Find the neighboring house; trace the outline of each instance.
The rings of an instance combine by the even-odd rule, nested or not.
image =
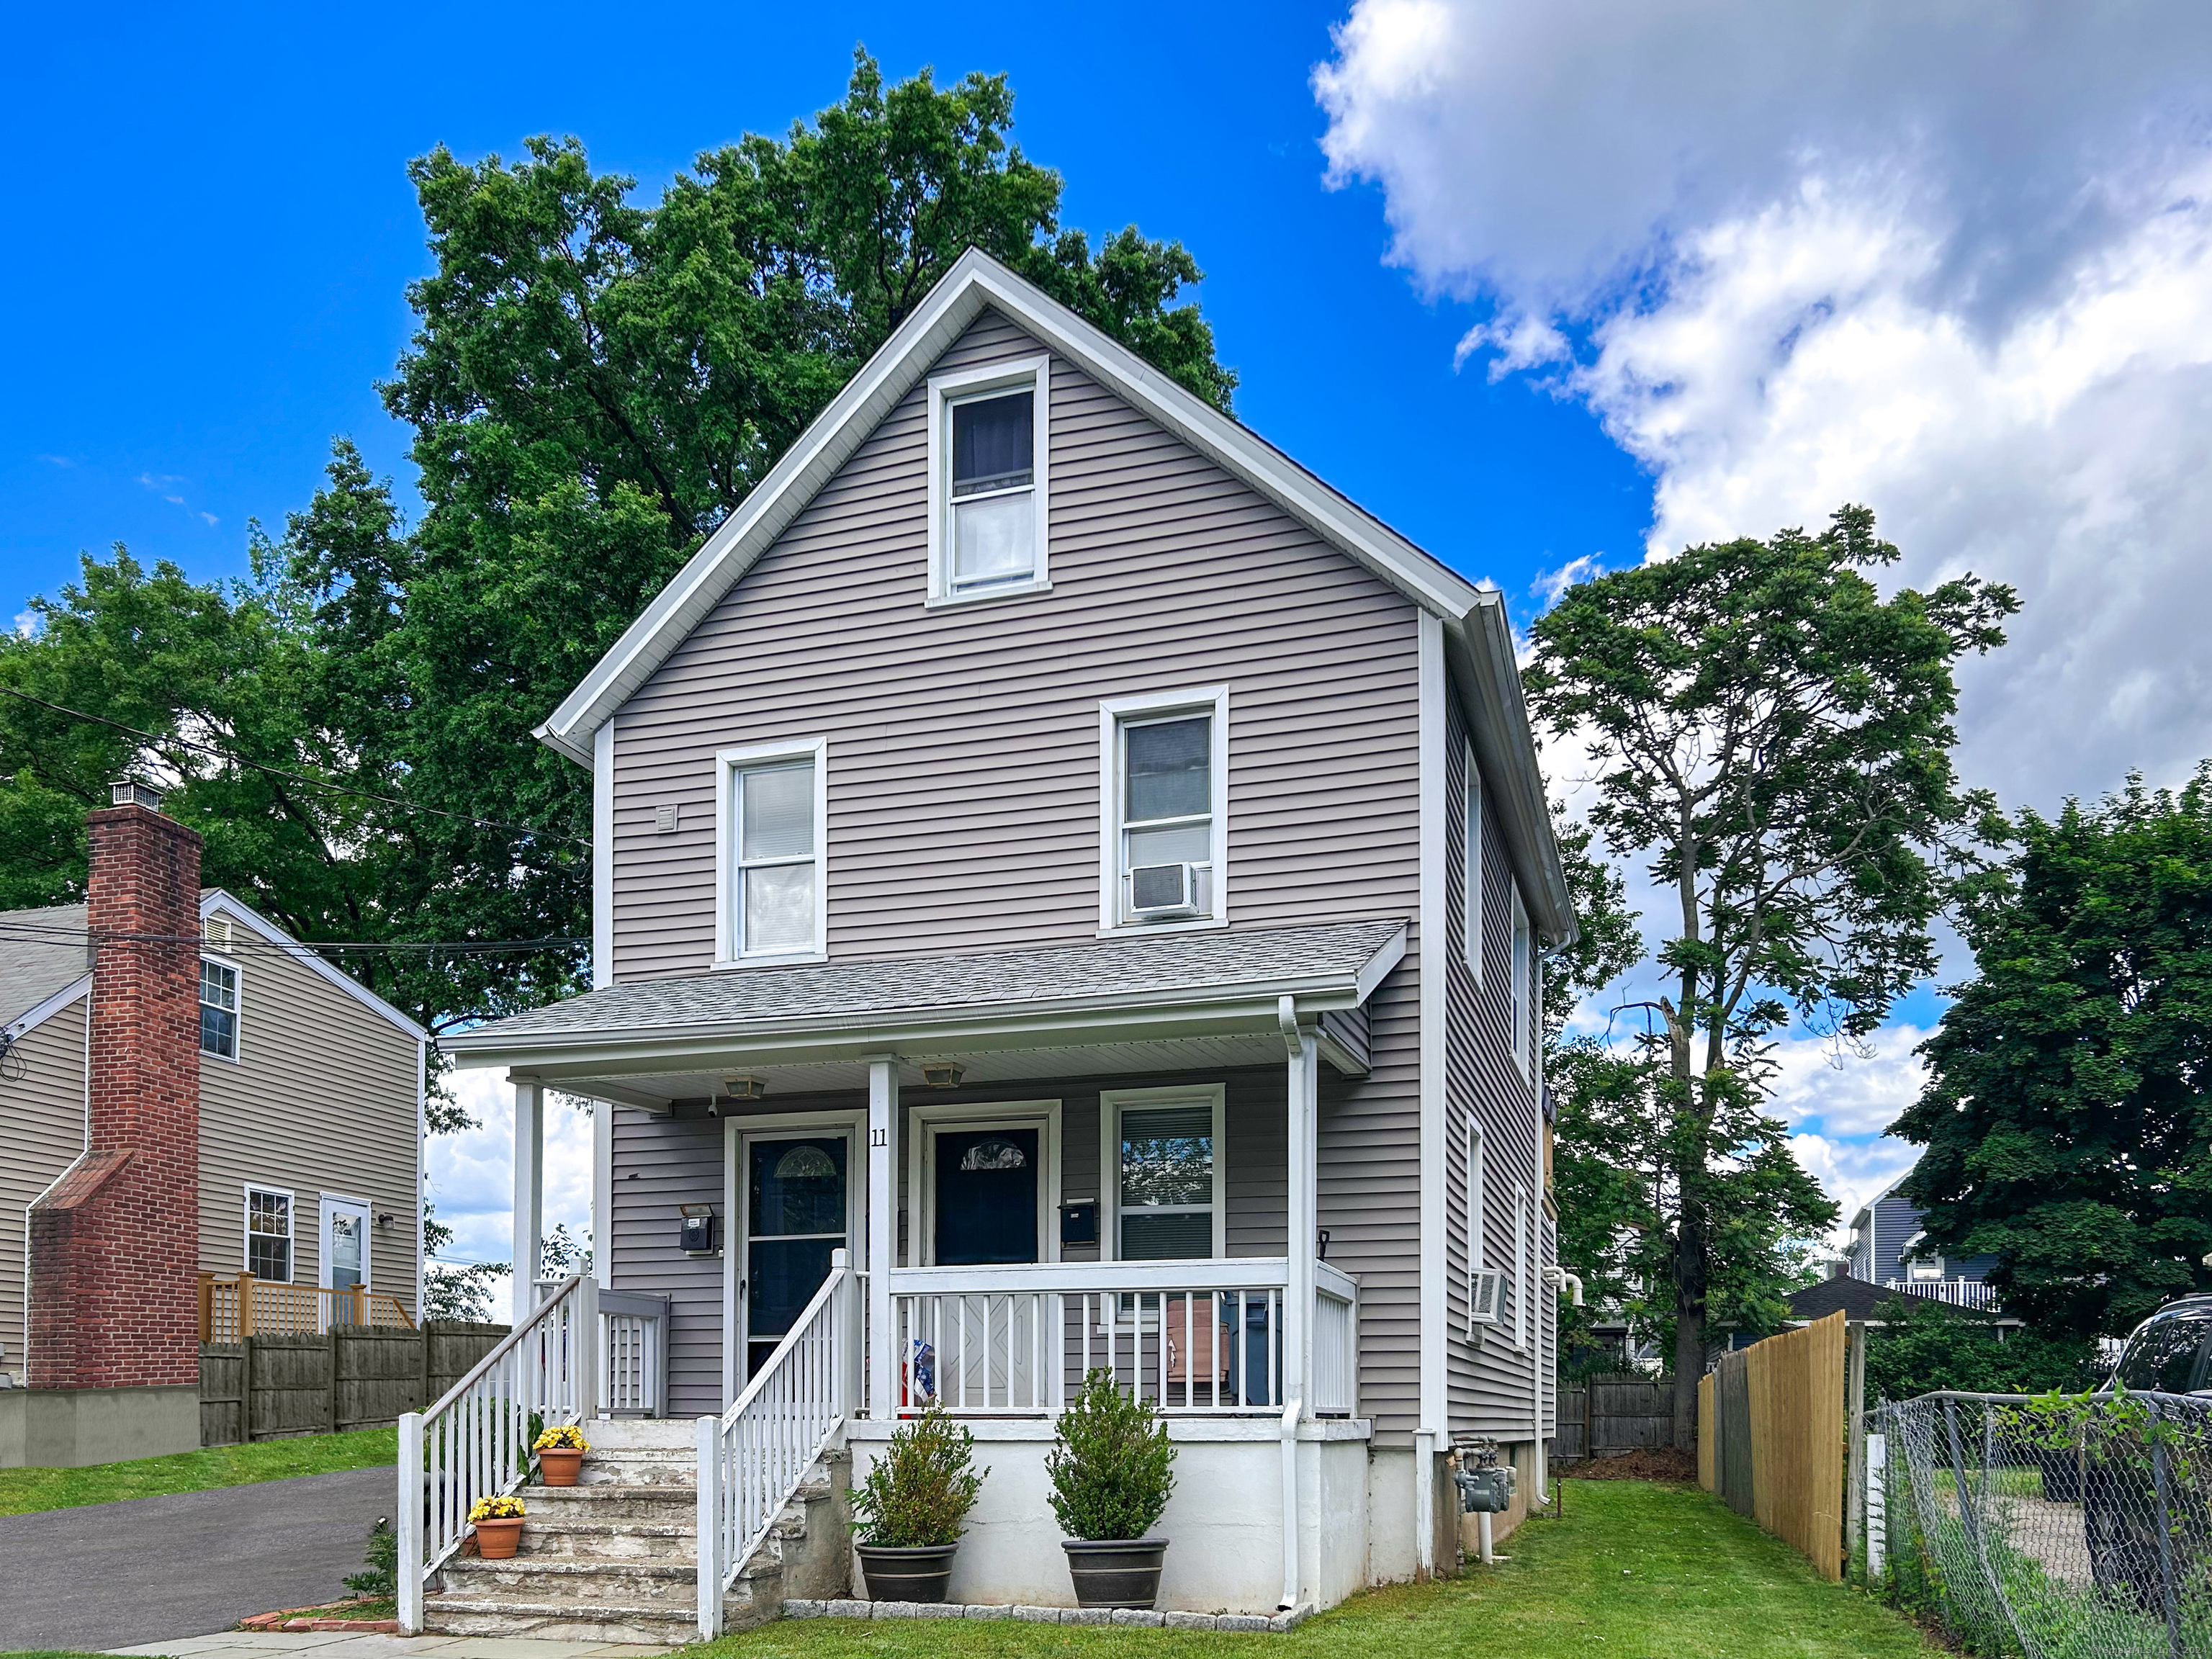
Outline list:
[[[1996,1310],[1998,1298],[1984,1279],[1996,1261],[1991,1257],[1946,1258],[1924,1246],[1920,1212],[1899,1191],[1910,1170],[1857,1212],[1851,1223],[1851,1240],[1846,1256],[1850,1277],[1884,1287],[1977,1310]]]
[[[250,1274],[258,1330],[318,1330],[332,1321],[410,1319],[418,1304],[422,1097],[425,1031],[227,891],[198,887],[198,836],[160,813],[155,791],[125,783],[114,805],[94,814],[87,903],[0,913],[0,1463],[86,1462],[125,1443],[136,1455],[198,1446],[198,1346],[210,1305],[234,1334],[240,1277]]]
[[[1456,1565],[1461,1517],[1445,1460],[1457,1442],[1493,1441],[1522,1468],[1521,1501],[1540,1497],[1553,1415],[1555,1212],[1540,1095],[1540,952],[1574,930],[1503,605],[989,258],[964,257],[551,717],[539,736],[594,776],[595,990],[445,1041],[462,1063],[507,1066],[517,1089],[517,1267],[539,1266],[544,1090],[593,1099],[598,1282],[668,1297],[666,1411],[716,1414],[801,1348],[782,1346],[842,1249],[867,1276],[835,1359],[776,1388],[823,1389],[849,1364],[860,1380],[834,1431],[865,1468],[899,1418],[933,1399],[967,1416],[992,1474],[959,1556],[955,1601],[1066,1601],[1066,1576],[1042,1482],[1050,1417],[1085,1366],[1106,1366],[1165,1408],[1182,1452],[1164,1607],[1266,1612]]]

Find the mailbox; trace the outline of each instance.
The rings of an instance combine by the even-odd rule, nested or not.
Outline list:
[[[1463,1511],[1470,1513],[1503,1513],[1510,1508],[1516,1489],[1516,1472],[1510,1465],[1461,1468],[1455,1477],[1460,1493]]]
[[[685,1206],[680,1227],[680,1245],[685,1255],[692,1256],[710,1256],[717,1253],[715,1217],[707,1206]]]

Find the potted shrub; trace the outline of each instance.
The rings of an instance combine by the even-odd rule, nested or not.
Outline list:
[[[854,1533],[867,1595],[871,1600],[943,1603],[964,1519],[974,1506],[988,1469],[972,1469],[974,1437],[939,1404],[898,1426],[859,1486],[852,1489]]]
[[[534,1440],[532,1449],[538,1456],[541,1482],[547,1486],[567,1487],[577,1485],[582,1456],[590,1449],[579,1425],[564,1425],[544,1431]]]
[[[1057,1421],[1055,1449],[1047,1457],[1054,1511],[1066,1534],[1063,1545],[1079,1607],[1151,1609],[1156,1602],[1168,1540],[1148,1535],[1163,1513],[1173,1488],[1176,1452],[1155,1405],[1121,1390],[1107,1370],[1091,1371],[1078,1397]]]
[[[515,1556],[526,1511],[520,1499],[507,1496],[495,1496],[478,1499],[469,1510],[469,1520],[473,1525],[480,1557],[488,1559],[506,1559]]]

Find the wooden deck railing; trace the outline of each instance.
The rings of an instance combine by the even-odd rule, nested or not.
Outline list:
[[[339,1325],[414,1328],[414,1322],[396,1296],[362,1285],[339,1290],[257,1279],[251,1274],[223,1275],[202,1273],[198,1283],[198,1340],[204,1343],[236,1343],[255,1336],[319,1334]]]

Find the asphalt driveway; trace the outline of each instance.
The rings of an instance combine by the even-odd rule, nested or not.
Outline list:
[[[393,1510],[395,1474],[390,1466],[0,1517],[0,1650],[33,1649],[106,1650],[222,1632],[252,1613],[334,1599],[344,1594],[342,1578],[362,1569],[369,1527]]]

